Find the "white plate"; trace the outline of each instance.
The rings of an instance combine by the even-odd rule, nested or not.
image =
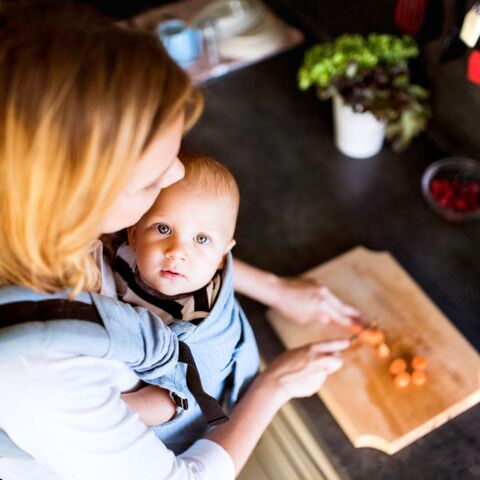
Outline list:
[[[201,9],[192,19],[192,23],[195,25],[205,20],[214,20],[217,38],[221,39],[234,37],[250,30],[259,24],[262,20],[266,13],[265,9],[259,2],[255,1],[243,2],[244,8],[234,8],[236,2],[232,2],[228,0],[214,0]]]
[[[252,29],[240,35],[233,37],[219,40],[219,52],[222,57],[237,60],[251,59],[265,56],[279,49],[283,44],[285,39],[284,31],[276,18],[272,15],[267,13],[261,22]]]

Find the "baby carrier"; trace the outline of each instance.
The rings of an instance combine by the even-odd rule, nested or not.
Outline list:
[[[203,433],[206,426],[220,424],[228,419],[218,402],[219,397],[229,405],[236,401],[241,391],[258,370],[258,356],[252,331],[240,307],[233,296],[231,264],[230,258],[222,277],[223,284],[216,303],[209,316],[197,326],[180,321],[168,326],[158,317],[145,308],[132,306],[95,293],[81,292],[74,301],[68,300],[68,292],[46,295],[23,287],[7,286],[0,288],[0,362],[44,351],[48,349],[120,361],[126,364],[143,381],[169,390],[177,408],[177,415],[173,420],[152,429],[158,437],[177,453],[185,448]],[[210,359],[209,355],[215,355],[218,361],[218,349],[225,349],[225,344],[212,348],[220,334],[232,348],[224,358],[229,360],[220,369],[220,377],[209,378]],[[20,449],[4,432],[0,431],[0,457],[29,458],[29,454]],[[197,369],[200,357],[203,371]],[[226,391],[227,382],[230,388]]]

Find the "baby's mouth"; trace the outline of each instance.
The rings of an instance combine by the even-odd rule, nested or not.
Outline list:
[[[166,269],[162,269],[161,271],[160,269],[160,276],[164,278],[171,279],[176,279],[185,278],[183,277],[185,276],[180,273],[173,270]]]

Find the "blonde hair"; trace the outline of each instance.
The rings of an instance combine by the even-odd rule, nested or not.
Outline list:
[[[181,153],[179,157],[185,167],[185,174],[183,178],[174,185],[186,186],[190,188],[198,188],[203,191],[211,192],[218,196],[227,196],[232,200],[232,204],[234,208],[235,220],[238,213],[240,198],[239,188],[234,176],[226,167],[208,155],[196,153]]]
[[[81,290],[96,290],[99,285],[99,273],[91,256],[92,243],[100,234],[99,227],[109,206],[122,189],[133,166],[152,139],[184,111],[187,128],[194,123],[202,108],[202,100],[184,72],[171,60],[155,38],[147,34],[118,27],[83,8],[68,6],[53,8],[44,5],[4,9],[0,14],[0,233],[0,285],[18,284],[43,292],[71,289],[72,297]]]

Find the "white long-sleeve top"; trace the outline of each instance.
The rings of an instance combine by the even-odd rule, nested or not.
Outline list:
[[[5,480],[134,480],[192,479],[225,480],[234,479],[234,465],[228,453],[216,443],[208,440],[199,440],[189,449],[177,457],[140,421],[138,416],[120,397],[120,392],[130,390],[139,380],[123,363],[97,358],[65,354],[48,351],[38,355],[25,356],[9,362],[0,363],[0,429],[6,431],[15,443],[32,455],[35,460],[19,460],[0,458],[0,479]]]

